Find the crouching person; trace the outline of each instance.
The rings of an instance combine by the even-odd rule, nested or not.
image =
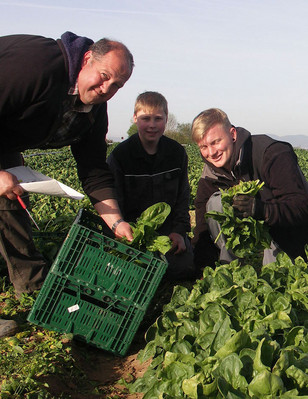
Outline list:
[[[199,183],[195,202],[196,214],[196,224],[193,240],[195,264],[199,268],[208,265],[214,265],[217,259],[226,264],[236,258],[233,253],[225,248],[225,237],[221,235],[215,246],[213,242],[219,233],[219,224],[212,219],[205,220],[205,213],[212,210],[222,211],[220,193],[219,189],[227,189],[237,184],[241,181],[259,180],[264,182],[264,186],[255,197],[244,195],[235,196],[233,203],[239,217],[246,217],[250,216],[258,220],[265,220],[272,238],[272,244],[270,249],[264,251],[263,264],[274,261],[279,251],[284,251],[293,259],[300,256],[307,260],[305,246],[308,242],[308,184],[299,167],[296,155],[291,145],[285,142],[274,140],[266,135],[253,135],[243,128],[233,126],[230,122],[226,113],[219,109],[213,108],[202,112],[193,120],[192,129],[192,138],[197,144],[205,164]]]
[[[122,213],[126,221],[134,222],[146,208],[158,202],[167,202],[171,208],[170,214],[159,230],[159,234],[168,236],[172,242],[172,249],[165,255],[168,262],[167,277],[172,280],[195,279],[192,247],[187,234],[190,230],[189,202],[190,192],[187,171],[188,158],[185,149],[177,142],[163,135],[165,130],[168,116],[168,107],[166,99],[158,92],[144,92],[138,96],[135,105],[133,118],[137,126],[138,132],[116,146],[110,155],[107,161],[114,174],[118,202]]]

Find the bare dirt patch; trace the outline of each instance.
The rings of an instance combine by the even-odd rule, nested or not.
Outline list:
[[[119,357],[105,351],[75,340],[71,344],[75,361],[75,365],[80,371],[80,380],[76,375],[76,371],[70,379],[69,373],[52,375],[50,375],[40,378],[41,382],[47,383],[49,387],[48,391],[56,398],[85,399],[141,399],[144,394],[129,394],[128,390],[118,381],[123,378],[127,381],[131,381],[143,375],[150,363],[150,360],[141,364],[137,359],[138,352],[145,346],[145,342],[143,338],[143,331],[138,331],[126,356],[124,357]]]

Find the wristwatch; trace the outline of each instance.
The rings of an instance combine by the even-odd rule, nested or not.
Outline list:
[[[125,221],[121,218],[119,219],[112,225],[112,230],[114,234],[115,232],[115,231],[118,225],[122,222],[123,222]]]

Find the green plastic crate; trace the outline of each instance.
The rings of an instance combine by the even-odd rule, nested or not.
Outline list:
[[[28,321],[48,329],[67,333],[71,333],[87,342],[107,351],[123,356],[128,349],[150,302],[167,268],[167,263],[164,257],[160,257],[150,252],[144,253],[119,242],[101,233],[105,229],[101,224],[101,219],[85,211],[80,211],[65,240],[54,262],[35,303],[28,317]]]

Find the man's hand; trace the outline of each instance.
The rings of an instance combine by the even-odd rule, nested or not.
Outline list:
[[[183,236],[180,234],[174,232],[169,234],[169,237],[172,242],[172,247],[169,251],[175,254],[179,254],[185,251],[186,251],[186,247]]]
[[[119,238],[126,237],[128,241],[133,241],[133,235],[131,227],[128,222],[122,221],[122,217],[118,204],[118,202],[114,199],[107,199],[102,201],[95,204],[94,206],[99,215],[100,215],[111,230],[115,223],[117,223],[113,230],[114,235]],[[120,219],[122,222],[119,223]]]
[[[114,231],[115,236],[119,238],[120,238],[127,237],[125,238],[129,241],[131,241],[133,240],[133,236],[132,231],[130,224],[124,221],[122,221],[122,222],[118,224]]]
[[[260,219],[264,218],[263,210],[263,206],[262,202],[254,197],[248,195],[242,194],[238,194],[240,195],[236,195],[233,199],[233,206],[235,209],[236,215],[240,217],[248,217],[250,216],[256,219]]]
[[[17,199],[17,195],[21,196],[24,192],[23,188],[20,185],[18,180],[16,176],[10,173],[3,170],[1,170],[0,173],[0,196],[6,197],[7,198],[11,200],[15,200]]]

